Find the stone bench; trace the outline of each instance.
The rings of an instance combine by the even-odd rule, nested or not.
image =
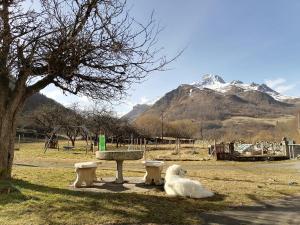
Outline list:
[[[93,183],[96,179],[96,175],[97,163],[95,162],[84,162],[82,163],[78,163],[74,164],[75,168],[75,171],[77,175],[75,182],[73,184],[74,187],[78,188],[84,186],[81,184],[85,183],[85,187],[93,186],[92,185]]]
[[[162,178],[161,177],[161,173],[163,169],[164,162],[160,161],[154,161],[146,160],[148,161],[143,161],[143,163],[146,169],[146,173],[144,177],[145,183],[145,184],[149,185],[153,184],[158,185],[162,185],[164,182]]]

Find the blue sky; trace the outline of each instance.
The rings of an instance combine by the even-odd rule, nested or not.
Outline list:
[[[156,72],[150,75],[143,83],[134,85],[129,91],[127,98],[122,100],[122,104],[116,104],[112,106],[120,115],[128,112],[132,106],[138,103],[149,103],[183,83],[190,83],[201,80],[201,76],[208,73],[222,76],[226,81],[237,80],[248,82],[265,83],[284,94],[294,96],[300,96],[300,46],[300,1],[295,0],[187,0],[127,0],[132,14],[139,21],[146,21],[154,9],[156,19],[164,29],[160,36],[158,46],[163,46],[165,54],[172,57],[180,50],[187,47],[182,56],[170,65],[172,69],[164,72]],[[85,98],[64,97],[60,91],[48,86],[43,93],[67,105],[73,102],[79,101],[83,104],[90,104],[89,100]]]

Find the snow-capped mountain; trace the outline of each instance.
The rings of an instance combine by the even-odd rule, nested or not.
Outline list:
[[[226,93],[230,91],[234,88],[238,88],[241,91],[259,91],[265,93],[269,95],[278,101],[287,101],[285,100],[293,99],[293,97],[286,96],[279,93],[269,87],[265,84],[260,84],[254,83],[248,84],[244,83],[241,81],[237,80],[230,82],[225,82],[223,78],[217,75],[213,75],[209,74],[203,76],[201,81],[199,82],[193,83],[192,85],[200,89],[210,89],[220,93]]]
[[[129,114],[135,114],[135,121],[146,116],[155,117],[159,118],[164,111],[166,120],[173,121],[180,120],[205,121],[212,124],[208,129],[218,129],[224,125],[219,121],[224,121],[231,118],[240,117],[265,118],[276,118],[285,115],[293,115],[295,111],[299,109],[300,105],[300,99],[288,97],[280,94],[264,84],[259,84],[253,83],[247,84],[237,80],[231,82],[227,82],[219,76],[213,75],[205,75],[200,82],[192,84],[183,84],[170,91],[163,96],[152,105],[141,111],[132,110]]]

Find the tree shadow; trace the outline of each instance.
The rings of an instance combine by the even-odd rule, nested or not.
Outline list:
[[[57,217],[50,215],[65,213],[69,215],[76,215],[84,212],[105,215],[113,215],[117,218],[122,218],[125,220],[134,221],[134,224],[150,223],[163,224],[189,224],[191,219],[197,220],[200,223],[199,213],[207,209],[208,206],[214,206],[219,207],[219,202],[224,200],[226,196],[222,195],[217,195],[208,199],[171,198],[161,195],[130,193],[102,193],[84,192],[73,190],[46,186],[32,183],[22,180],[14,180],[11,182],[22,190],[29,190],[34,192],[33,195],[37,195],[36,203],[31,205],[31,209],[46,224],[63,224],[57,222]],[[19,192],[17,195],[9,197],[11,201],[14,198],[18,199],[18,203],[32,199],[26,195],[24,199],[20,198],[23,194]],[[43,196],[53,196],[58,199],[51,199],[50,204],[43,199],[39,200],[40,193]],[[0,204],[8,204],[4,202],[0,199]],[[124,224],[124,221],[120,221],[118,224]],[[95,224],[97,224],[97,218],[95,218]],[[126,208],[131,209],[136,210],[126,210]]]

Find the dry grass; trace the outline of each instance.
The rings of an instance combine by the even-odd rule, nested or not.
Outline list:
[[[13,180],[9,183],[0,183],[0,187],[13,187],[10,194],[0,194],[0,224],[105,224],[201,224],[201,211],[212,210],[219,210],[228,207],[250,204],[272,198],[276,198],[300,192],[300,185],[288,185],[291,180],[300,184],[299,172],[294,168],[294,162],[241,162],[189,161],[175,162],[187,168],[189,176],[200,181],[208,188],[215,192],[216,196],[210,199],[197,200],[182,198],[172,198],[166,197],[163,191],[152,191],[144,194],[114,193],[82,193],[69,190],[68,185],[73,181],[75,174],[72,166],[74,162],[94,160],[94,156],[90,152],[87,156],[83,149],[69,152],[52,150],[44,154],[42,150],[42,144],[27,144],[21,146],[21,150],[16,153],[16,164],[13,171]],[[133,161],[124,163],[125,176],[132,176],[143,177],[144,171],[140,161]],[[104,161],[97,172],[97,177],[114,176],[114,163]],[[148,152],[148,158],[154,158],[158,155],[172,157],[180,157],[172,154],[172,150],[161,150]],[[196,149],[200,154],[191,154],[189,147],[179,152],[182,159],[186,156],[200,158],[205,155],[205,150]],[[165,167],[174,163],[167,161]]]
[[[283,123],[289,122],[295,119],[295,116],[288,115],[284,115],[286,116],[283,116],[275,118],[258,118],[242,116],[235,116],[229,119],[223,121],[223,125],[226,126],[227,126],[230,124],[235,124],[239,125],[240,124],[251,123],[266,124],[275,126],[278,122]]]

